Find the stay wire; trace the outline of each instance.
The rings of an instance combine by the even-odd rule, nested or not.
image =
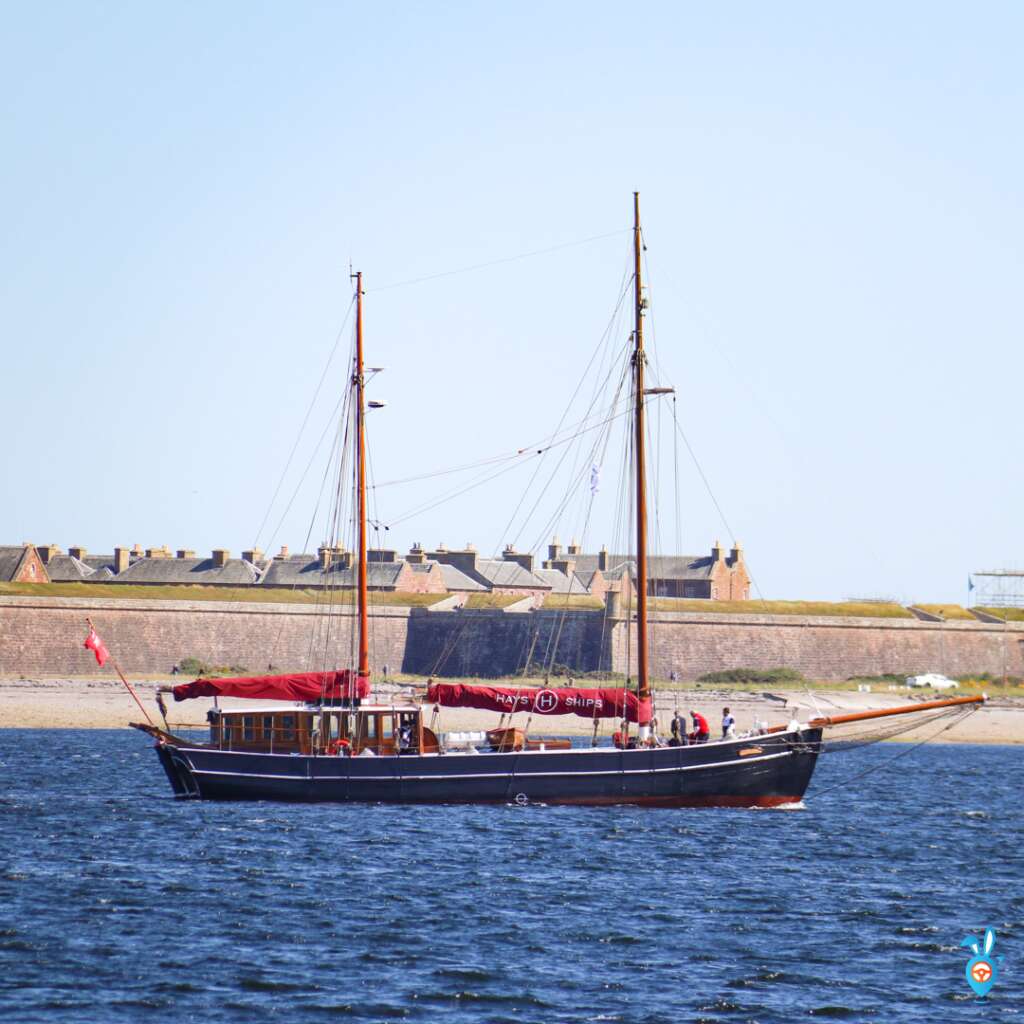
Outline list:
[[[479,270],[502,265],[592,243],[622,234],[631,229],[618,229],[610,232],[535,250],[463,267],[439,272],[376,287],[365,291],[372,293],[420,284]]]
[[[288,472],[331,366],[355,303],[355,295],[353,295],[328,357],[301,424],[296,438],[256,535],[253,545],[254,548],[258,547],[259,541]]]
[[[951,721],[941,729],[879,764],[869,766],[865,770],[822,790],[816,790],[812,795],[816,798],[844,787],[870,774],[888,767],[896,761],[908,755],[925,744],[932,741],[957,725],[979,709],[976,707],[965,710],[957,709]],[[823,747],[827,753],[827,741],[823,741]]]
[[[628,290],[628,287],[620,287],[620,292],[607,325],[580,376],[556,429],[555,434],[559,432],[589,373],[599,355],[604,349],[612,336],[612,332]],[[528,493],[538,477],[543,461],[543,457],[538,463],[534,473],[509,519],[501,535],[508,536]],[[516,543],[533,514],[532,510],[510,542]],[[587,411],[587,419],[596,401],[592,398]],[[539,495],[538,502],[546,490],[546,485]],[[532,509],[535,510],[537,505],[536,500]]]

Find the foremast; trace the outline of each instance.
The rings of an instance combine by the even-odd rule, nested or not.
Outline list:
[[[648,657],[647,586],[647,532],[644,403],[644,372],[645,358],[643,336],[643,312],[645,304],[642,287],[641,266],[642,244],[639,211],[639,193],[634,191],[634,303],[635,311],[633,369],[634,373],[635,421],[636,535],[637,571],[637,694],[640,705],[638,728],[640,742],[645,740],[650,736],[651,698]]]
[[[358,655],[357,673],[359,677],[369,678],[368,590],[367,579],[367,522],[366,477],[365,414],[362,302],[363,294],[361,271],[355,274],[356,284],[356,324],[355,369],[352,382],[356,392],[356,465],[357,515],[358,520],[357,541]]]

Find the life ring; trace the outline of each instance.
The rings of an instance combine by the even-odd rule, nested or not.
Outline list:
[[[329,743],[326,749],[327,754],[332,755],[346,754],[350,753],[351,746],[349,741],[345,738],[342,738],[333,740]]]

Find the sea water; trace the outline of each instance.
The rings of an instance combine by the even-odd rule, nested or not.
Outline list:
[[[0,1021],[15,1022],[206,1021],[785,1022],[808,1018],[913,1022],[1024,1021],[1024,787],[1024,747],[885,746],[823,757],[801,808],[790,810],[653,810],[633,808],[446,807],[217,804],[175,801],[148,740],[130,731],[2,731],[0,745]],[[962,937],[995,927],[1002,974],[985,1003],[978,1003],[965,982]]]

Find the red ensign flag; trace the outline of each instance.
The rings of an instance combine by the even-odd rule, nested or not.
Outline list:
[[[93,627],[91,627],[88,636],[83,646],[94,653],[98,664],[102,667],[109,657],[109,653]]]

